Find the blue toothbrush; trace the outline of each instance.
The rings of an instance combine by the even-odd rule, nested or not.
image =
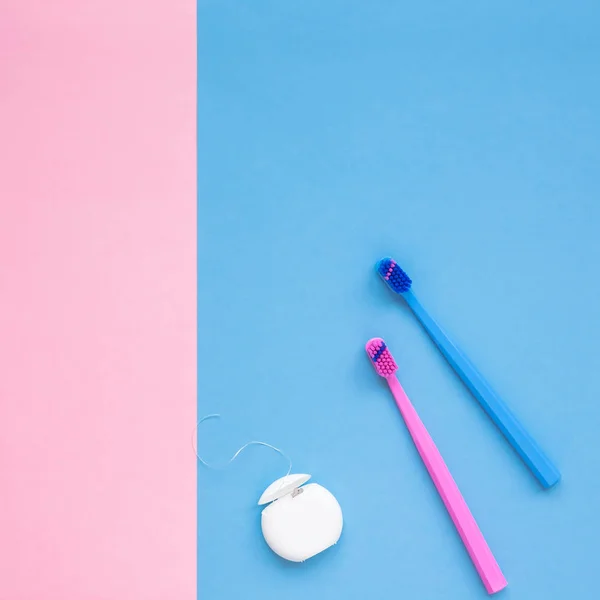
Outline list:
[[[507,439],[544,488],[550,488],[560,481],[560,472],[543,451],[502,399],[497,395],[488,382],[428,313],[411,290],[412,281],[392,258],[383,258],[377,265],[377,272],[392,291],[403,296],[409,306],[444,356],[490,417]]]

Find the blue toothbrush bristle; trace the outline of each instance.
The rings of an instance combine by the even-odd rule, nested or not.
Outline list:
[[[377,265],[377,271],[382,278],[392,291],[401,294],[408,291],[411,287],[412,281],[409,277],[392,258],[383,258]]]

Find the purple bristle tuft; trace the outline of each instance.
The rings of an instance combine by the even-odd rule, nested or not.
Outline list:
[[[396,363],[382,338],[373,338],[366,343],[366,350],[378,374],[383,377],[387,378],[393,376],[396,372],[398,368]]]
[[[393,291],[400,294],[407,292],[411,288],[412,281],[409,277],[392,258],[383,258],[377,264],[377,272],[391,289]]]

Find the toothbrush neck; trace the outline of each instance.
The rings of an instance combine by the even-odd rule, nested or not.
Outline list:
[[[412,291],[413,290],[409,290],[401,294],[409,306],[420,321],[427,327],[430,318],[426,311]]]

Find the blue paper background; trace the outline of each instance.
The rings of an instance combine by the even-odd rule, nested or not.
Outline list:
[[[400,379],[446,460],[510,583],[502,598],[524,600],[596,597],[600,527],[599,272],[600,248],[600,4],[596,2],[418,2],[315,0],[201,0],[198,5],[199,351],[199,415],[220,411],[224,418],[201,425],[199,445],[206,458],[219,462],[250,438],[264,440],[282,447],[294,460],[294,471],[309,472],[341,500],[346,526],[339,546],[300,566],[283,562],[270,552],[261,538],[257,500],[264,488],[287,469],[284,460],[264,448],[252,448],[226,471],[199,470],[198,597],[213,600],[276,598],[306,600],[406,598],[464,600],[487,596],[423,467],[383,381],[376,376],[362,348],[369,337],[384,336],[400,366]],[[439,354],[402,301],[396,301],[373,271],[377,258],[392,254],[412,277],[416,294],[512,406],[564,473],[561,485],[544,493]]]

